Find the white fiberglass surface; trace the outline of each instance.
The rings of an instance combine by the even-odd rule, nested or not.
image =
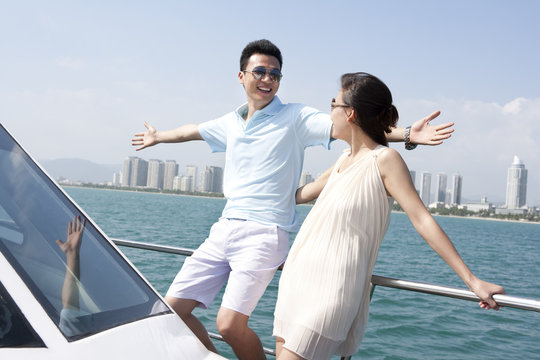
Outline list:
[[[0,124],[0,250],[20,276],[51,318],[58,326],[68,340],[78,339],[118,325],[170,311],[150,287],[105,238],[84,213],[32,160]]]

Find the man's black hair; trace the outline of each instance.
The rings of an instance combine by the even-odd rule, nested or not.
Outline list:
[[[278,59],[280,66],[280,70],[281,70],[283,62],[281,53],[278,47],[268,40],[264,39],[249,42],[242,52],[240,59],[240,71],[246,70],[246,68],[249,58],[254,54],[261,54],[271,56],[273,56]]]

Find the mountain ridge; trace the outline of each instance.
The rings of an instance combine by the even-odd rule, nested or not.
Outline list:
[[[73,182],[96,183],[112,182],[114,172],[120,172],[122,165],[120,164],[101,164],[95,163],[89,160],[74,158],[63,158],[61,159],[43,160],[38,160],[38,162],[54,180],[58,180],[62,178]]]

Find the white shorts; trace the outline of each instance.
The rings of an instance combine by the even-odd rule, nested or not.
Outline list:
[[[183,266],[167,292],[167,296],[199,301],[199,307],[207,308],[211,303],[228,280],[221,306],[241,313],[250,316],[274,275],[277,268],[285,261],[289,248],[289,233],[273,225],[267,225],[245,220],[221,218],[211,229],[208,237],[192,256],[187,258]]]

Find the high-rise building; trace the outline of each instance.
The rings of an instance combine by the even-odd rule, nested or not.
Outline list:
[[[213,184],[212,186],[213,192],[220,193],[224,192],[223,191],[223,168],[219,167],[211,167],[213,172]]]
[[[148,166],[146,186],[150,188],[159,189],[163,189],[164,171],[164,165],[163,161],[155,159],[148,160]]]
[[[299,186],[303,186],[314,181],[313,177],[310,172],[306,171],[302,171],[300,180],[299,185]]]
[[[441,172],[437,174],[436,195],[436,201],[440,203],[445,203],[446,192],[447,182],[447,176],[446,174]]]
[[[180,187],[180,181],[182,177],[183,176],[176,176],[174,177],[173,182],[173,190],[181,190]]]
[[[451,202],[451,205],[460,205],[461,203],[462,181],[462,176],[458,173],[457,173],[453,175],[452,180]]]
[[[211,166],[207,166],[205,170],[201,173],[200,182],[200,188],[199,188],[201,192],[214,192],[218,193],[222,192],[223,174],[223,169],[220,167]]]
[[[448,188],[446,189],[445,200],[445,204],[451,204],[452,202],[452,188]]]
[[[193,186],[192,185],[194,180],[193,180],[192,176],[179,176],[175,177],[175,190],[179,190],[185,192],[193,192],[192,190]]]
[[[147,186],[148,163],[146,160],[137,157],[133,157],[132,160],[131,172],[130,181],[130,186],[132,187],[143,186]]]
[[[201,172],[199,186],[199,191],[204,192],[211,192],[211,188],[213,179],[212,178],[212,174],[208,168],[205,169],[205,170]]]
[[[121,173],[117,172],[115,172],[113,173],[112,184],[114,186],[120,186],[121,184]]]
[[[527,172],[523,163],[517,156],[514,156],[513,162],[508,170],[507,175],[506,206],[509,209],[515,209],[520,208],[526,205]]]
[[[410,170],[410,174],[412,182],[414,188],[416,189],[416,182],[415,184],[416,178],[416,171],[412,170]]]
[[[174,188],[174,179],[178,174],[178,169],[179,167],[175,160],[166,160],[164,166],[163,188],[165,190],[173,190]]]
[[[132,163],[131,160],[135,158],[133,157],[127,157],[123,162],[122,173],[122,177],[121,186],[125,187],[129,187],[130,185],[130,180]]]
[[[197,177],[198,169],[197,167],[192,165],[188,165],[187,167],[186,165],[186,176],[191,176],[192,179],[191,184],[191,188],[190,186],[189,190],[182,190],[184,191],[188,191],[195,192],[195,191],[197,188]]]
[[[420,193],[420,197],[425,206],[427,206],[430,204],[430,200],[431,178],[431,174],[428,172],[422,172],[421,174]]]
[[[147,180],[148,166],[148,162],[140,158],[136,157],[129,157],[124,160],[123,164],[122,173],[122,186],[127,187],[146,186]]]

